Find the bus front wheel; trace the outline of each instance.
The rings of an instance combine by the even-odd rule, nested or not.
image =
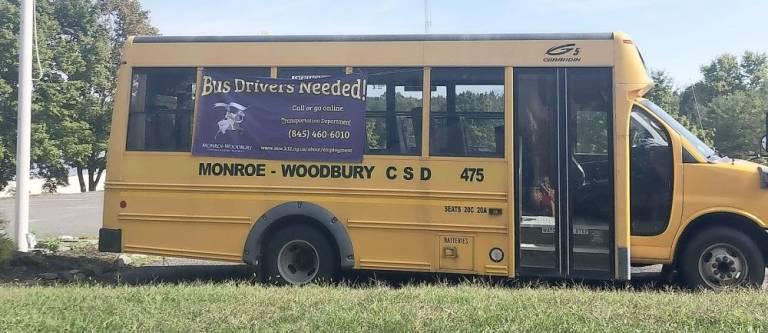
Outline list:
[[[337,270],[337,257],[331,244],[323,234],[312,228],[300,225],[296,225],[277,230],[270,238],[266,250],[264,273],[264,279],[268,282],[283,285],[303,285],[309,283],[332,280]]]
[[[742,232],[727,228],[712,228],[697,234],[685,244],[682,254],[680,266],[684,281],[688,287],[696,289],[704,288],[708,289],[719,290],[730,287],[748,286],[757,287],[762,285],[765,275],[765,263],[762,253],[753,240]]]

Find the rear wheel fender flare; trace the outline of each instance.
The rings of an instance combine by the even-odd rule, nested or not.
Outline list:
[[[354,265],[354,253],[351,240],[346,228],[336,216],[322,206],[310,202],[294,201],[275,206],[259,217],[252,226],[246,240],[243,252],[243,262],[253,265],[258,267],[261,262],[263,244],[267,241],[263,238],[282,224],[291,221],[290,217],[303,217],[305,221],[312,221],[313,226],[327,232],[332,238],[338,250],[340,269],[351,269]]]

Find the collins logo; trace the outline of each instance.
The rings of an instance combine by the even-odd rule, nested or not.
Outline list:
[[[579,62],[582,60],[579,56],[580,52],[580,48],[576,47],[576,43],[570,43],[566,44],[554,46],[548,49],[545,53],[546,56],[543,59],[544,62]]]

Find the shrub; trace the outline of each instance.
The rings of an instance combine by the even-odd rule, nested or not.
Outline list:
[[[10,262],[12,258],[15,251],[15,243],[11,239],[4,235],[0,236],[0,267],[6,267]]]
[[[36,246],[36,248],[40,249],[44,249],[54,253],[59,251],[61,248],[61,241],[57,239],[52,239],[40,240]]]
[[[15,252],[16,246],[12,239],[10,238],[4,233],[0,233],[0,267],[4,267],[9,264]],[[6,225],[8,221],[0,219],[0,230],[5,230]]]

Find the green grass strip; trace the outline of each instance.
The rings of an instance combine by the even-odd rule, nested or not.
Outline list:
[[[763,292],[752,290],[737,290],[719,293],[666,290],[641,291],[576,287],[523,287],[509,288],[473,283],[454,285],[420,285],[397,288],[376,285],[361,287],[338,286],[272,287],[242,283],[205,284],[113,286],[0,286],[0,332],[320,332],[620,332],[768,332],[768,298]]]

